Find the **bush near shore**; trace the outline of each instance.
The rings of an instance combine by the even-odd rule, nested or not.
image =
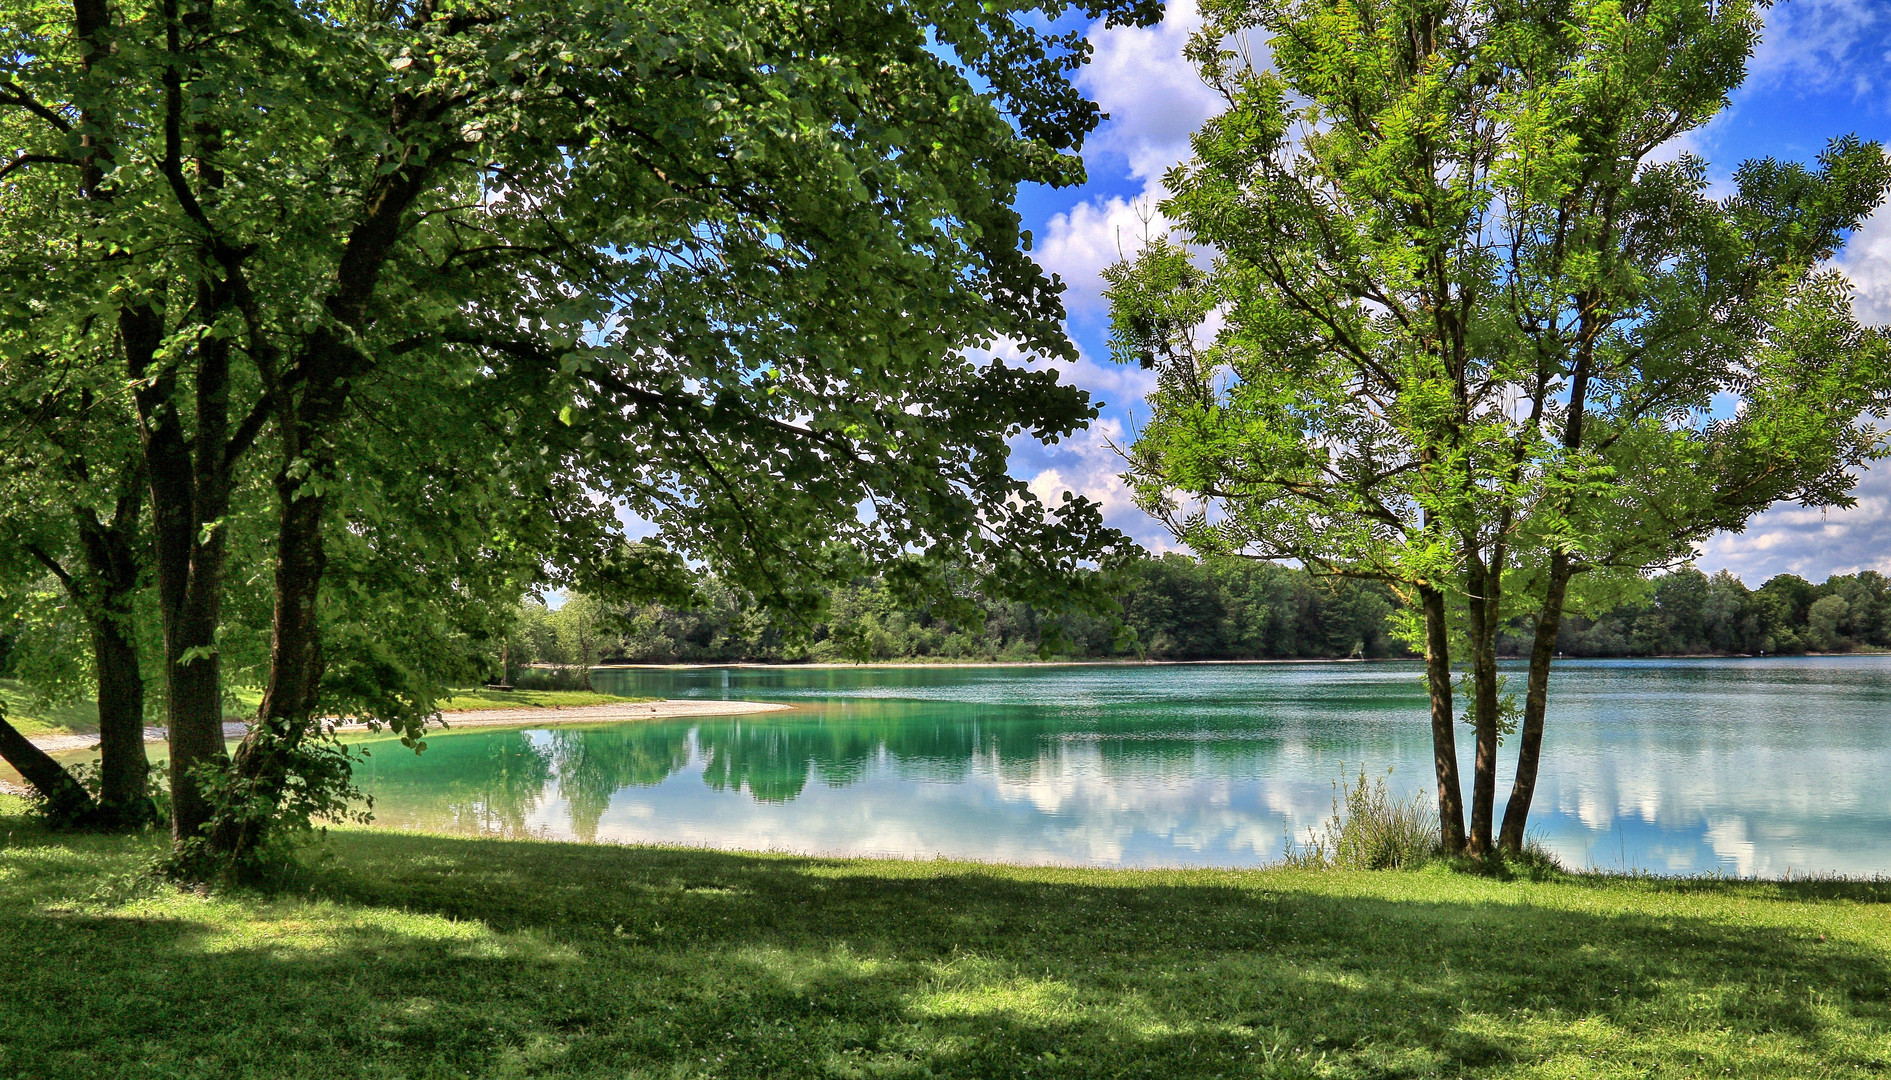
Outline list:
[[[48,834],[21,816],[0,820],[0,1076],[52,1079],[138,1077],[1160,1077],[1814,1077],[1877,1074],[1891,1052],[1891,885],[1566,876],[1532,883],[1451,872],[1126,871],[815,858],[336,831],[276,893],[196,896],[152,885],[138,871],[163,848],[157,839]]]

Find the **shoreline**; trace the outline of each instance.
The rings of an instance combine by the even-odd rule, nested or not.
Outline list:
[[[745,661],[668,663],[603,663],[590,666],[589,671],[682,671],[734,669],[799,670],[1103,667],[1327,665],[1334,664],[1422,664],[1423,656],[1402,657],[1338,658],[1155,660],[1117,659],[1088,660],[948,661],[893,660],[860,662],[779,662]],[[1742,653],[1662,654],[1643,656],[1557,656],[1557,662],[1622,661],[1662,661],[1840,659],[1891,656],[1891,650],[1870,649],[1839,653],[1746,654]],[[1528,656],[1498,656],[1499,663],[1523,663]]]
[[[693,699],[667,699],[656,701],[574,706],[546,706],[505,709],[467,710],[445,714],[427,729],[427,733],[452,732],[462,728],[524,726],[743,715],[786,710],[794,706],[779,703]],[[33,736],[28,740],[46,752],[55,754],[95,749],[98,743],[97,733]],[[225,721],[222,728],[226,739],[241,739],[249,728],[247,721]],[[167,734],[165,728],[148,727],[144,729],[146,745],[166,742]],[[341,732],[370,732],[366,723],[349,723],[334,728]]]
[[[736,669],[815,670],[981,668],[1039,667],[1074,667],[1234,666],[1251,665],[1303,665],[1349,663],[1402,663],[1420,661],[1423,657],[1349,658],[1187,660],[1101,660],[941,661],[937,662],[902,660],[855,662],[824,661],[808,663],[744,661],[663,664],[659,663],[605,663],[590,666],[590,671],[666,671]]]

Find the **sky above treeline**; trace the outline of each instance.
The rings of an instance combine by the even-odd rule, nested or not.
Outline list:
[[[1148,415],[1143,399],[1154,383],[1144,371],[1111,363],[1106,345],[1107,321],[1100,272],[1162,223],[1146,220],[1163,195],[1161,176],[1188,153],[1188,135],[1220,107],[1180,54],[1199,21],[1192,0],[1171,0],[1164,23],[1147,29],[1091,29],[1094,57],[1079,82],[1110,116],[1084,148],[1090,181],[1081,188],[1028,191],[1020,205],[1040,262],[1067,284],[1068,329],[1083,355],[1065,374],[1103,403],[1102,416],[1089,431],[1054,447],[1020,443],[1013,456],[1013,471],[1046,497],[1072,489],[1104,505],[1108,521],[1155,551],[1174,547],[1163,527],[1136,509],[1118,476],[1123,466],[1109,443],[1124,444],[1135,423]],[[1724,189],[1741,161],[1765,156],[1810,162],[1837,135],[1849,133],[1891,144],[1891,0],[1785,0],[1768,11],[1764,38],[1732,103],[1710,125],[1685,137],[1685,147],[1707,159],[1710,177]],[[1885,461],[1858,484],[1854,509],[1821,511],[1782,504],[1755,519],[1743,534],[1719,534],[1704,545],[1696,565],[1711,573],[1725,567],[1753,586],[1778,573],[1795,573],[1815,581],[1867,568],[1891,573],[1891,461]],[[1858,313],[1866,323],[1891,324],[1891,208],[1882,209],[1854,235],[1836,263],[1854,280]]]

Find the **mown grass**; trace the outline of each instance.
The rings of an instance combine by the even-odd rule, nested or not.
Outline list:
[[[444,713],[497,709],[558,708],[581,707],[657,700],[645,697],[623,697],[589,691],[540,691],[516,689],[509,691],[499,691],[480,688],[454,689],[449,696],[438,700],[435,705]],[[252,717],[261,702],[262,692],[261,688],[235,688],[229,692],[242,708],[244,718]]]
[[[29,738],[43,735],[88,734],[97,732],[97,713],[95,701],[86,700],[64,704],[45,703],[21,682],[13,679],[0,679],[0,702],[4,707],[7,721]]]
[[[1570,878],[1551,882],[1501,881],[1434,868],[1419,872],[1132,872],[858,860],[453,838],[370,830],[336,832],[277,893],[202,897],[157,888],[136,875],[159,841],[47,834],[17,817],[0,825],[0,1077],[150,1077],[1426,1077],[1848,1076],[1881,1073],[1891,1057],[1891,885]]]
[[[565,708],[652,701],[659,699],[648,697],[626,697],[589,691],[529,690],[519,689],[499,691],[480,688],[455,690],[450,697],[441,700],[438,704],[443,712],[517,708]]]

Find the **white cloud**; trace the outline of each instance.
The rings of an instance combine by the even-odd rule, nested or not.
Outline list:
[[[1094,50],[1091,62],[1078,77],[1078,84],[1109,114],[1109,120],[1087,147],[1090,152],[1114,153],[1126,158],[1130,175],[1146,182],[1158,179],[1172,165],[1188,156],[1190,135],[1207,119],[1222,111],[1223,100],[1201,81],[1194,66],[1183,55],[1183,48],[1202,22],[1192,0],[1176,0],[1168,5],[1163,23],[1150,27],[1098,28],[1088,36]]]
[[[1882,32],[1891,27],[1891,10],[1878,0],[1796,0],[1769,8],[1762,40],[1749,66],[1748,89],[1788,88],[1800,92],[1849,92],[1858,99],[1886,93]]]
[[[1119,260],[1134,254],[1147,238],[1167,232],[1168,223],[1154,208],[1165,195],[1157,181],[1151,181],[1142,195],[1132,199],[1117,197],[1087,200],[1050,219],[1046,238],[1039,250],[1039,261],[1046,269],[1060,276],[1068,288],[1063,297],[1067,310],[1074,315],[1089,316],[1104,312],[1102,271]]]
[[[1038,470],[1027,483],[1031,491],[1047,504],[1056,505],[1065,491],[1085,497],[1100,506],[1106,523],[1126,533],[1147,548],[1158,552],[1176,549],[1173,539],[1162,525],[1138,508],[1121,476],[1127,465],[1112,446],[1125,447],[1130,440],[1123,422],[1113,416],[1096,420],[1088,429],[1048,450],[1045,467]]]
[[[1881,206],[1853,235],[1835,263],[1849,276],[1855,286],[1854,309],[1860,321],[1870,325],[1891,325],[1891,206]]]
[[[1134,252],[1148,236],[1163,234],[1169,225],[1154,209],[1166,195],[1160,179],[1171,166],[1189,157],[1189,136],[1225,106],[1221,98],[1202,83],[1193,65],[1182,56],[1183,46],[1202,23],[1192,0],[1173,0],[1163,22],[1153,27],[1096,28],[1090,35],[1094,58],[1079,77],[1079,84],[1110,116],[1085,149],[1092,162],[1120,156],[1129,178],[1143,182],[1141,193],[1133,197],[1117,196],[1090,198],[1051,218],[1039,253],[1040,263],[1067,282],[1066,305],[1074,315],[1096,315],[1103,310],[1101,270]]]
[[[1115,418],[1102,418],[1075,437],[1059,444],[1053,457],[1055,464],[1036,473],[1029,482],[1030,490],[1046,503],[1057,503],[1065,491],[1084,496],[1103,507],[1106,517],[1120,517],[1125,510],[1135,511],[1134,505],[1127,487],[1120,478],[1126,464],[1110,446],[1125,443],[1123,424]]]
[[[1821,510],[1780,503],[1754,519],[1743,534],[1719,533],[1705,544],[1697,564],[1709,572],[1727,568],[1753,588],[1776,574],[1793,573],[1818,583],[1833,574],[1845,574],[1869,569],[1891,574],[1891,462],[1867,472],[1853,493],[1859,501],[1851,510]]]

